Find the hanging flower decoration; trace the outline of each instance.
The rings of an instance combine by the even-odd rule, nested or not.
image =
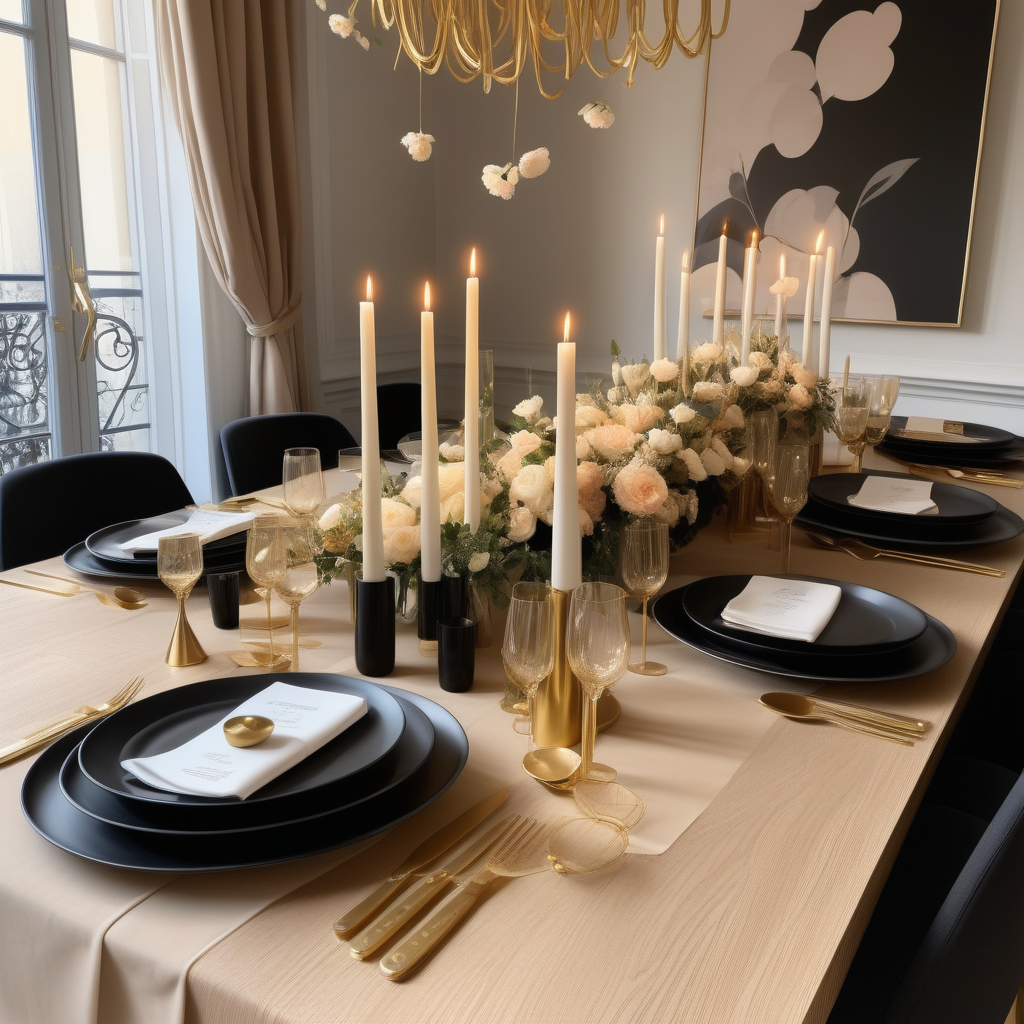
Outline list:
[[[365,51],[369,50],[370,43],[369,39],[363,36],[355,27],[357,20],[353,17],[334,14],[328,18],[329,28],[343,39],[347,38],[351,35]]]
[[[316,5],[321,11],[326,12],[326,0],[315,0]]]
[[[586,123],[594,129],[606,129],[611,126],[615,119],[615,115],[604,100],[600,100],[586,104],[577,114],[583,117]]]
[[[542,147],[528,152],[521,157],[518,165],[520,174],[525,178],[535,178],[545,173],[550,168],[550,155],[547,148]]]
[[[519,176],[518,168],[510,163],[503,166],[493,165],[486,165],[483,170],[482,179],[484,185],[492,195],[508,200],[513,196]]]
[[[789,298],[794,296],[799,286],[799,279],[792,277],[785,277],[778,280],[768,288],[771,295],[783,295]]]
[[[414,161],[423,162],[429,159],[432,153],[432,144],[435,140],[432,135],[421,132],[408,132],[400,141],[407,149]]]

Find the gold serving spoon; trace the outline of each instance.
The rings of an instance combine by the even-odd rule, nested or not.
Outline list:
[[[31,575],[43,577],[60,581],[76,589],[74,593],[81,591],[94,593],[106,604],[115,604],[120,607],[134,610],[145,606],[145,595],[141,592],[132,588],[121,586],[115,587],[112,595],[72,579],[58,575],[29,569],[24,570]]]
[[[873,725],[836,713],[828,713],[814,702],[812,698],[796,694],[778,692],[764,695],[758,701],[766,708],[785,717],[807,721],[818,721],[836,725],[858,732],[871,735],[904,745],[913,745],[914,740],[908,732],[881,725]]]

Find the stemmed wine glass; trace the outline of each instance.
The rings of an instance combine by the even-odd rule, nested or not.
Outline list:
[[[186,666],[202,663],[207,657],[186,618],[184,603],[203,571],[203,553],[198,534],[188,533],[161,537],[158,542],[157,567],[159,579],[176,595],[178,606],[178,615],[165,660],[169,666]]]
[[[808,496],[808,486],[810,475],[810,453],[808,445],[782,444],[776,447],[772,462],[772,471],[766,481],[769,499],[781,518],[783,565],[783,573],[790,573],[791,561],[792,521],[806,503]]]
[[[501,654],[507,675],[526,695],[529,703],[530,751],[534,748],[533,729],[536,695],[541,682],[550,675],[554,664],[554,618],[550,584],[546,582],[518,582],[513,588]]]
[[[627,524],[622,537],[622,562],[621,566],[623,581],[630,596],[642,599],[643,605],[641,661],[628,666],[630,673],[654,676],[664,675],[668,668],[659,662],[647,662],[648,599],[658,592],[667,580],[669,557],[669,536],[667,524],[651,519],[641,519]]]
[[[772,462],[779,432],[779,417],[774,409],[752,412],[748,418],[748,437],[752,466],[763,484],[760,490],[762,503],[767,517],[771,518],[769,504],[765,496],[767,480],[772,470]]]
[[[317,448],[292,448],[285,451],[283,461],[283,498],[289,509],[295,516],[312,515],[323,502],[325,495],[325,486],[321,470],[320,453]]]
[[[283,523],[281,527],[285,552],[285,572],[273,588],[290,608],[290,620],[292,640],[291,671],[299,671],[299,638],[298,627],[299,605],[318,588],[318,573],[315,558],[317,553],[317,529],[312,519],[303,517]]]
[[[865,445],[865,432],[867,428],[872,396],[872,382],[863,377],[849,379],[836,392],[835,424],[834,429],[837,436],[848,448],[854,456],[852,472],[859,473],[861,468],[861,454]]]
[[[273,628],[271,613],[271,597],[274,586],[285,576],[286,567],[285,546],[280,517],[273,515],[256,517],[249,529],[246,552],[246,567],[249,577],[262,589],[266,600],[269,644],[269,654],[255,654],[254,658],[270,669],[280,669],[288,664],[289,658],[274,651]]]
[[[901,381],[899,377],[889,376],[881,376],[873,379],[868,415],[864,435],[865,444],[869,447],[877,446],[888,432],[891,420],[892,410],[899,393]]]
[[[624,591],[615,585],[606,583],[583,583],[573,590],[569,611],[567,635],[567,654],[570,665],[584,691],[583,729],[578,780],[613,781],[616,775],[614,768],[593,763],[596,732],[596,705],[603,691],[622,676],[628,665],[631,647]]]

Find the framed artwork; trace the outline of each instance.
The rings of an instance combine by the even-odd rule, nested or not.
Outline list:
[[[712,294],[719,235],[728,221],[729,307],[739,306],[743,250],[755,228],[761,235],[755,308],[760,313],[775,307],[768,289],[779,277],[780,257],[785,257],[786,275],[801,280],[789,309],[802,311],[809,259],[823,231],[822,254],[830,244],[836,248],[835,318],[840,320],[958,326],[961,320],[999,0],[885,0],[734,0],[727,32],[712,45],[708,60],[694,255],[696,296]]]

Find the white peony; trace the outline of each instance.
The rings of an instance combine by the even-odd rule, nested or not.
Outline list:
[[[708,473],[699,455],[692,448],[684,448],[676,455],[685,463],[690,480],[694,482],[700,482],[707,479]]]
[[[725,391],[724,386],[718,382],[710,381],[697,381],[693,387],[693,399],[699,403],[708,403],[719,401],[724,397]]]
[[[648,363],[643,362],[638,364],[627,364],[622,367],[622,373],[625,385],[630,395],[635,397],[644,385],[651,377],[650,367]]]
[[[596,129],[607,129],[614,122],[615,116],[608,105],[602,100],[589,103],[579,110],[578,115],[582,116],[588,125]]]
[[[661,358],[652,363],[650,367],[650,371],[653,377],[660,383],[668,383],[678,380],[679,372],[679,367],[677,363],[667,358]]]
[[[759,370],[751,366],[738,366],[731,369],[730,375],[731,380],[740,387],[745,387],[749,386],[755,382],[759,375]]]
[[[700,456],[700,460],[708,476],[718,476],[725,472],[726,467],[719,454],[709,447],[702,452]]]
[[[666,500],[654,513],[654,517],[657,522],[664,523],[671,528],[675,526],[678,522],[681,514],[679,506],[671,494]]]
[[[541,446],[541,440],[534,432],[527,430],[521,430],[510,435],[508,439],[513,454],[520,458],[520,459],[538,450]]]
[[[550,155],[548,149],[543,147],[527,152],[521,157],[518,165],[520,174],[525,178],[535,178],[545,173],[550,168]]]
[[[338,14],[334,14],[329,17],[329,26],[331,30],[342,38],[347,38],[352,32],[356,23],[356,19]]]
[[[575,413],[575,426],[578,433],[603,425],[609,422],[609,418],[604,411],[593,406],[577,406]]]
[[[815,388],[817,384],[817,376],[813,370],[806,368],[800,363],[795,363],[790,367],[790,372],[797,384],[801,386],[809,391]]]
[[[660,455],[668,455],[680,450],[682,446],[682,438],[677,434],[671,431],[653,427],[648,433],[648,442],[652,450]]]
[[[515,188],[519,174],[518,170],[513,164],[508,164],[503,167],[496,165],[486,165],[483,170],[482,181],[490,194],[508,200],[514,195]]]
[[[508,451],[499,459],[496,465],[499,472],[506,481],[512,481],[519,471],[522,465],[522,457],[513,451]]]
[[[476,552],[469,557],[468,564],[468,568],[471,573],[477,573],[482,571],[489,564],[490,552],[483,552]]]
[[[765,352],[752,352],[749,357],[749,365],[758,371],[759,374],[765,371],[773,368],[771,359]]]
[[[535,515],[540,516],[553,507],[553,486],[547,468],[542,465],[528,465],[522,468],[511,483],[509,493],[510,500],[525,504]]]
[[[696,417],[696,412],[689,406],[684,403],[681,403],[670,410],[670,414],[674,422],[678,425],[684,425],[689,423]]]
[[[520,505],[509,510],[508,529],[507,538],[514,543],[524,542],[532,538],[536,530],[537,518],[527,507]]]
[[[811,407],[812,403],[812,396],[804,386],[800,384],[794,384],[790,389],[787,395],[787,400],[790,407],[795,410],[805,410]]]
[[[527,423],[532,425],[539,419],[543,405],[543,396],[535,395],[522,401],[515,406],[512,411],[514,416],[522,417]]]
[[[734,404],[729,406],[718,422],[722,430],[739,429],[744,426],[744,415],[741,408],[738,405]]]
[[[465,449],[463,445],[452,444],[448,442],[444,442],[439,445],[438,450],[439,456],[449,462],[461,462],[465,460]]]
[[[579,460],[585,460],[589,459],[593,452],[590,444],[586,437],[581,435],[576,438],[576,458]]]
[[[614,462],[625,455],[631,453],[639,442],[641,437],[622,424],[608,424],[588,431],[585,437],[593,449],[600,455],[609,461]]]
[[[419,163],[430,159],[432,151],[432,144],[435,140],[432,135],[419,132],[408,132],[400,141],[407,149],[412,158]]]
[[[439,484],[439,497],[442,502],[464,491],[464,462],[440,464],[438,468]]]
[[[691,363],[696,364],[706,365],[720,360],[722,356],[722,346],[715,342],[705,342],[694,349],[691,354]]]

